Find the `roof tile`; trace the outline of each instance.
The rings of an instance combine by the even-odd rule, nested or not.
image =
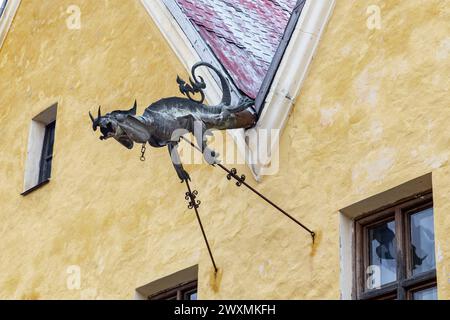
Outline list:
[[[291,13],[296,4],[297,0],[176,0],[184,13],[193,24],[227,71],[239,89],[252,98],[256,98],[257,95],[285,29]]]

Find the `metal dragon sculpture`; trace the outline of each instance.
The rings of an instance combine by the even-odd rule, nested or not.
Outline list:
[[[180,92],[188,98],[176,97],[164,98],[152,104],[146,108],[143,115],[137,117],[137,101],[131,109],[126,111],[118,110],[102,115],[100,106],[96,119],[89,113],[95,132],[99,127],[102,134],[100,140],[106,140],[112,137],[127,148],[131,150],[136,142],[144,145],[147,143],[156,148],[167,146],[175,169],[182,182],[190,179],[188,173],[183,169],[177,149],[182,134],[187,131],[193,133],[206,161],[211,165],[217,162],[217,154],[208,148],[206,137],[210,130],[221,130],[253,127],[256,121],[256,114],[252,108],[254,101],[246,97],[241,98],[236,104],[232,104],[230,87],[222,73],[214,67],[207,63],[201,62],[194,65],[191,71],[192,75],[189,85],[178,76],[177,81]],[[205,96],[203,91],[206,87],[204,80],[196,75],[196,70],[203,65],[217,73],[224,94],[219,105],[209,106],[203,103]],[[201,95],[199,100],[193,99],[196,94]]]
[[[102,115],[99,106],[97,119],[89,112],[94,131],[100,128],[102,135],[99,139],[104,140],[113,138],[128,149],[132,149],[135,142],[143,145],[141,160],[145,160],[144,156],[146,143],[157,148],[167,146],[173,164],[178,176],[187,188],[185,199],[189,201],[188,208],[194,210],[216,274],[218,270],[198,210],[201,201],[197,200],[198,191],[191,190],[189,174],[183,169],[177,149],[181,139],[188,141],[191,146],[202,152],[205,159],[209,164],[226,171],[228,180],[235,179],[238,187],[244,186],[250,190],[309,233],[314,243],[315,233],[252,187],[245,180],[245,175],[238,176],[236,168],[230,170],[218,161],[216,153],[208,148],[206,138],[211,130],[221,130],[253,127],[256,122],[256,113],[253,108],[254,101],[246,97],[241,97],[237,103],[232,103],[230,88],[223,74],[214,67],[207,63],[200,62],[193,66],[191,72],[192,76],[189,80],[189,84],[177,77],[180,92],[188,98],[177,97],[165,98],[150,105],[141,116],[136,116],[137,106],[136,100],[132,109],[126,111],[118,110]],[[203,66],[213,70],[220,81],[223,94],[221,102],[217,105],[211,106],[204,104],[205,95],[203,91],[206,87],[204,80],[196,75],[196,70]],[[198,146],[182,136],[187,132],[194,133]],[[200,99],[194,100],[199,95]]]

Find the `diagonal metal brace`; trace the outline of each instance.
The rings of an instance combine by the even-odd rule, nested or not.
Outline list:
[[[198,193],[196,190],[192,191],[191,190],[188,180],[186,178],[185,182],[188,190],[185,195],[185,198],[188,202],[189,200],[188,209],[194,209],[203,237],[207,247],[210,258],[214,268],[216,275],[218,271],[218,270],[207,238],[201,219],[199,214],[198,209],[201,203],[200,201],[196,199],[198,195]]]
[[[277,205],[265,196],[248,184],[245,180],[246,179],[245,175],[238,176],[236,168],[229,169],[220,163],[216,163],[211,166],[216,166],[227,172],[227,179],[229,180],[233,179],[237,181],[236,184],[239,187],[243,185],[261,198],[275,208],[284,215],[290,219],[302,228],[307,231],[311,235],[313,243],[314,243],[316,233],[310,229],[303,224],[291,215]],[[181,138],[189,144],[194,148],[200,152],[202,152],[201,149],[192,142],[182,136]]]

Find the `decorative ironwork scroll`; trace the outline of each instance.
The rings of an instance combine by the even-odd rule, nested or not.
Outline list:
[[[235,179],[237,181],[236,184],[239,187],[243,185],[279,211],[297,224],[311,235],[313,243],[315,239],[315,232],[310,229],[303,224],[288,213],[265,196],[248,184],[245,180],[246,179],[245,175],[238,176],[236,168],[229,169],[220,163],[216,163],[212,166],[216,166],[224,170],[227,174],[227,180]],[[180,137],[188,143],[194,148],[199,151],[201,151],[197,146],[187,139],[183,137]]]

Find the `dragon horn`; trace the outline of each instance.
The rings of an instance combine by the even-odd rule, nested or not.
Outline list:
[[[129,114],[136,115],[137,107],[137,101],[136,99],[133,106],[128,112]]]
[[[99,106],[98,111],[98,118],[102,117],[101,116],[101,106]]]
[[[89,115],[92,122],[93,122],[94,124],[95,120],[90,111],[89,110]]]

